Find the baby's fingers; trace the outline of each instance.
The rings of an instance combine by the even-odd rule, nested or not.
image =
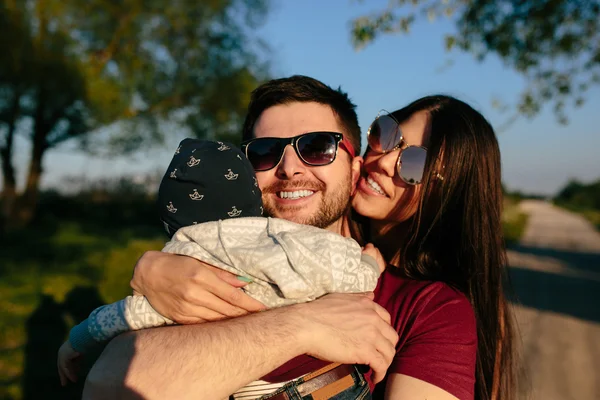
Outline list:
[[[62,371],[60,366],[59,365],[58,370],[61,386],[66,386],[67,382],[67,380]]]
[[[74,383],[77,382],[77,375],[73,370],[72,368],[66,368],[65,371],[67,376],[70,381]]]

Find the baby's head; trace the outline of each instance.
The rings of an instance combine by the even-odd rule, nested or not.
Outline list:
[[[159,215],[170,238],[181,227],[209,221],[239,217],[253,217],[262,216],[261,192],[258,186],[253,168],[242,151],[228,143],[187,138],[181,142],[161,182],[158,193]]]

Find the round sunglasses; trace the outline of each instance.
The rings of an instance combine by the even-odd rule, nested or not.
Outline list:
[[[281,138],[273,137],[257,138],[251,139],[242,143],[242,150],[246,155],[255,171],[266,171],[271,169],[279,164],[283,155],[286,146],[291,145],[302,162],[310,166],[322,166],[330,164],[334,161],[337,155],[338,148],[341,148],[350,154],[352,158],[356,155],[352,144],[341,133],[333,132],[310,132],[289,138]]]
[[[421,183],[423,179],[427,155],[427,149],[422,146],[408,145],[404,139],[398,122],[388,114],[383,115],[378,115],[369,128],[367,135],[368,147],[376,153],[384,154],[396,150],[400,150],[396,164],[396,170],[400,178],[406,183],[412,185],[417,185]],[[437,175],[439,179],[443,179],[438,173]]]

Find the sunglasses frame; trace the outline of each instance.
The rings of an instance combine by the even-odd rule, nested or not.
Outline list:
[[[386,154],[396,150],[400,150],[396,163],[396,171],[398,175],[406,184],[415,186],[421,184],[425,173],[424,169],[420,181],[416,182],[411,182],[403,177],[401,173],[402,156],[405,150],[412,147],[415,148],[422,148],[427,154],[428,150],[425,146],[410,145],[406,142],[400,129],[400,125],[396,119],[391,114],[385,110],[381,110],[377,115],[374,121],[371,123],[367,132],[367,144],[369,149],[378,154]],[[370,136],[372,127],[378,120],[381,116],[386,116],[396,123],[396,130],[400,132],[399,143],[395,145],[392,149],[379,151],[373,149],[369,143]],[[434,175],[437,179],[442,180],[444,179],[442,175],[436,172]]]
[[[337,157],[339,148],[341,148],[349,154],[353,159],[355,156],[355,152],[351,143],[347,141],[343,134],[338,132],[322,131],[315,131],[313,132],[308,132],[289,138],[269,137],[255,138],[242,142],[241,147],[242,150],[248,159],[248,146],[257,141],[260,141],[266,139],[276,140],[283,143],[282,149],[277,162],[271,167],[267,169],[255,169],[256,172],[261,172],[270,170],[278,166],[282,159],[285,149],[289,145],[291,145],[299,159],[305,164],[312,167],[329,165],[334,162]],[[297,146],[298,140],[305,136],[314,134],[327,134],[333,137],[335,141],[335,153],[331,161],[324,164],[317,164],[311,163],[305,160]]]

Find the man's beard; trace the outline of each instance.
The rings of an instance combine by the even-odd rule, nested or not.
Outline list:
[[[291,191],[300,188],[321,192],[321,201],[315,213],[302,219],[295,219],[292,221],[300,224],[311,225],[320,228],[326,228],[333,224],[345,215],[351,205],[350,201],[351,189],[351,178],[347,175],[337,188],[331,188],[325,193],[325,185],[321,182],[316,183],[307,181],[283,181],[268,187],[263,190],[263,194],[270,193],[277,195],[277,192],[284,191]],[[265,216],[279,217],[277,207],[272,205],[267,202],[263,202]],[[289,212],[301,211],[303,207],[286,206],[284,211]]]

